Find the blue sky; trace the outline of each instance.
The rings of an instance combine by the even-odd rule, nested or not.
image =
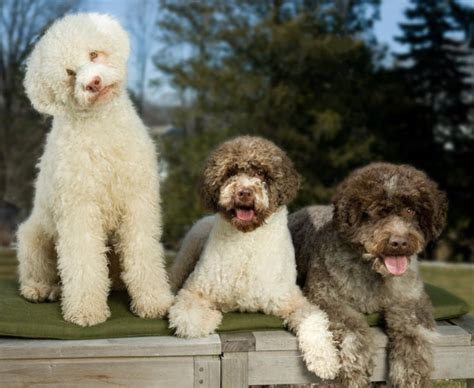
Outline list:
[[[394,37],[400,35],[399,23],[403,21],[404,17],[403,13],[409,4],[410,0],[382,0],[380,20],[375,25],[374,32],[376,37],[380,44],[386,44],[392,52],[399,52],[404,50],[394,39]],[[133,6],[134,0],[82,0],[81,11],[88,11],[108,13],[116,17],[126,26],[128,14]],[[162,86],[154,94],[149,96],[154,100],[169,102],[171,103],[176,102],[176,97],[172,88],[164,82]],[[153,66],[148,66],[151,70],[149,76],[152,78],[161,78],[160,74],[153,70]],[[133,83],[134,78],[133,67],[133,63],[130,63],[130,82]],[[473,4],[474,0],[463,0],[462,2],[466,4]],[[133,40],[132,42],[132,51],[133,49]]]

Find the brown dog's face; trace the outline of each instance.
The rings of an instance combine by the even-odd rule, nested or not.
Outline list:
[[[247,232],[254,230],[263,224],[269,216],[277,210],[280,206],[288,204],[296,195],[299,185],[299,177],[295,170],[291,161],[282,150],[269,141],[256,137],[242,136],[224,143],[213,152],[207,162],[201,181],[200,190],[201,198],[208,209],[221,214],[235,227],[240,231]]]
[[[385,163],[376,163],[355,171],[339,186],[333,199],[334,207],[334,219],[339,232],[350,242],[361,248],[364,257],[373,261],[373,269],[385,276],[401,276],[407,271],[411,256],[420,253],[429,241],[435,240],[441,232],[445,224],[447,209],[446,195],[438,189],[436,184],[420,171],[412,167],[403,165],[399,166]]]

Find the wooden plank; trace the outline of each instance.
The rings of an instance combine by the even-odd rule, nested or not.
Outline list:
[[[292,350],[288,351],[264,351],[248,353],[248,385],[292,384],[313,383],[317,383],[322,381],[316,375],[308,371],[305,365],[301,355],[298,351]]]
[[[250,383],[248,373],[248,356],[256,352],[245,352],[239,353],[235,352],[233,353],[225,353],[221,358],[221,386],[227,388],[247,388]]]
[[[437,340],[435,346],[440,347],[446,346],[448,347],[470,345],[471,343],[471,335],[466,331],[460,327],[451,325],[452,326],[438,326],[438,332],[440,335]]]
[[[20,359],[65,358],[108,357],[119,357],[123,356],[132,357],[151,357],[197,355],[218,355],[222,352],[219,336],[215,334],[204,338],[192,339],[184,339],[170,336],[122,338],[90,340],[39,340],[4,338],[0,338],[0,359]]]
[[[454,347],[435,347],[435,369],[432,378],[435,379],[470,379],[474,378],[474,346],[458,346]]]
[[[109,387],[113,386],[128,387],[137,387],[141,388],[163,386],[188,388],[193,386],[194,378],[194,362],[193,357],[165,357],[161,358],[130,358],[112,359],[108,358],[94,359],[69,359],[0,361],[1,386],[11,388],[38,385],[50,387]]]
[[[220,372],[221,374],[220,357],[216,356],[195,356],[194,359],[194,388],[220,388],[221,379]]]
[[[474,344],[474,316],[470,315],[465,315],[465,316],[458,318],[450,320],[452,323],[462,328],[470,334],[471,334],[471,343]]]
[[[294,334],[286,331],[261,331],[252,333],[255,339],[255,351],[283,351],[298,350],[297,340]],[[462,328],[444,323],[437,327],[438,332],[440,335],[436,343],[436,346],[461,346],[471,344],[471,335]],[[370,332],[373,338],[375,348],[386,348],[388,340],[386,335],[382,329],[378,327],[371,327]]]
[[[255,339],[255,351],[275,351],[280,350],[284,351],[297,350],[298,348],[297,340],[294,334],[287,331],[277,330],[279,331],[262,331],[252,332]]]
[[[242,352],[255,351],[255,346],[256,342],[254,334],[251,332],[240,332],[236,333],[221,333],[220,336],[222,352],[224,353],[237,352]]]
[[[277,351],[282,350],[287,351],[294,350],[298,350],[298,343],[295,335],[286,331],[260,331],[258,332],[253,332],[256,341],[255,346],[256,351]],[[369,329],[373,337],[376,348],[385,347],[387,343],[387,338],[383,330],[377,327]]]
[[[298,351],[263,351],[248,353],[249,375],[249,385],[272,384],[293,384],[316,383],[321,381],[318,377],[308,371],[305,366],[302,357]],[[432,379],[461,379],[474,378],[474,347],[470,346],[457,346],[449,347],[445,346],[435,347],[434,363],[435,369]],[[385,349],[379,347],[374,354],[374,362],[375,366],[371,378],[372,381],[385,381],[388,373],[387,360]]]

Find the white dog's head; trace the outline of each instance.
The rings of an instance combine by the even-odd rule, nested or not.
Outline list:
[[[33,105],[39,112],[52,115],[68,112],[74,113],[89,110],[104,105],[115,97],[124,92],[126,80],[126,67],[129,54],[129,40],[127,34],[117,21],[107,15],[92,13],[69,15],[55,22],[46,32],[36,45],[27,62],[27,68],[24,82],[27,94]]]

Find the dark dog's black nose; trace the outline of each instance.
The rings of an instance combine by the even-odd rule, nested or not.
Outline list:
[[[389,240],[389,244],[391,248],[406,248],[408,244],[408,242],[406,238],[402,236],[396,235],[392,235]]]

